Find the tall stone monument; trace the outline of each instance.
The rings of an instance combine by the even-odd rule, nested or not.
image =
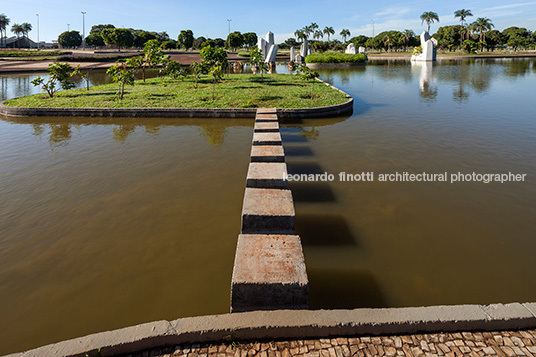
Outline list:
[[[436,48],[438,43],[436,39],[432,38],[427,31],[423,31],[421,35],[420,34],[420,39],[422,50],[421,54],[415,54],[411,56],[411,61],[436,61]]]
[[[274,34],[269,31],[266,35],[266,39],[260,38],[258,42],[258,47],[262,52],[262,57],[265,63],[275,63],[278,47],[274,42]]]

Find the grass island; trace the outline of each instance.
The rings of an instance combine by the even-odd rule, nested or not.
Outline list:
[[[181,79],[171,79],[167,77],[150,78],[145,81],[136,81],[134,86],[126,86],[123,100],[118,100],[116,95],[118,88],[118,84],[108,84],[91,87],[87,90],[83,88],[59,91],[51,98],[43,93],[11,99],[3,102],[5,106],[22,107],[49,108],[249,108],[266,107],[289,108],[310,108],[331,106],[346,103],[349,99],[347,95],[331,86],[317,81],[305,81],[293,75],[281,74],[258,75],[242,74],[230,74],[224,76],[223,80],[216,83],[214,100],[212,100],[213,82],[209,76],[202,76],[197,83],[197,89],[194,77],[188,77]],[[311,98],[311,88],[314,92]]]

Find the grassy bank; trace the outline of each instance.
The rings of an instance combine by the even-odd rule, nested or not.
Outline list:
[[[314,53],[310,55],[305,58],[306,63],[363,63],[367,60],[366,56],[359,54],[354,55],[350,54],[341,53],[335,52],[326,52],[324,53]]]
[[[334,105],[343,103],[348,100],[344,94],[328,86],[318,82],[314,83],[314,95],[311,100],[310,96],[312,83],[304,81],[294,75],[276,74],[265,74],[262,82],[260,74],[232,74],[216,84],[215,95],[215,101],[212,100],[212,80],[207,76],[202,77],[196,90],[194,79],[190,77],[183,80],[173,80],[162,78],[149,79],[144,83],[138,80],[134,86],[126,86],[125,91],[125,98],[121,101],[117,100],[118,85],[110,84],[93,87],[88,91],[84,88],[57,92],[54,97],[50,98],[44,93],[7,100],[3,103],[10,106],[31,107],[144,107],[205,108],[244,108],[267,107],[290,108],[304,108]]]
[[[66,55],[69,55],[73,52],[67,51],[49,51],[45,50],[41,51],[31,50],[0,50],[0,57],[38,57]]]

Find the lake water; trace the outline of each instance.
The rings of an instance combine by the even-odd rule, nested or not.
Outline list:
[[[536,61],[525,59],[486,59],[412,65],[404,61],[370,62],[368,66],[344,70],[320,70],[321,78],[350,93],[355,99],[354,114],[349,117],[284,123],[282,130],[289,173],[332,173],[336,179],[331,182],[291,182],[296,207],[298,232],[302,238],[310,286],[310,308],[390,307],[450,304],[536,301],[536,181],[536,122],[534,118],[536,82]],[[0,351],[2,355],[65,339],[154,320],[228,312],[230,283],[252,134],[253,120],[161,119],[0,118]],[[493,183],[469,182],[379,182],[378,175],[399,173],[504,173],[527,174],[524,182]],[[36,74],[0,76],[1,99],[38,92],[30,83]],[[374,182],[340,182],[339,173],[375,173]],[[106,82],[104,75],[94,74],[93,84]]]

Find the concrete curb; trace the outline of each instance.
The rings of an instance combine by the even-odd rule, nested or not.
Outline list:
[[[8,117],[130,117],[191,118],[255,118],[257,108],[52,108],[30,107],[13,107],[0,103],[0,115]],[[297,109],[299,108],[277,108],[278,118],[287,119],[320,118],[338,116],[346,114],[351,114],[353,111],[353,98],[349,95],[341,90],[322,81],[321,82],[333,88],[346,95],[348,99],[345,103],[331,106]]]
[[[306,66],[312,69],[323,68],[349,68],[359,66],[366,66],[368,61],[364,61],[366,62],[352,63],[306,63]]]
[[[292,310],[258,311],[187,318],[170,321],[158,321],[106,332],[94,334],[45,346],[26,352],[8,355],[12,357],[43,356],[82,356],[96,352],[99,348],[102,357],[120,354],[126,354],[157,347],[172,346],[188,343],[211,342],[231,340],[315,338],[342,336],[375,335],[467,331],[491,331],[536,328],[536,303],[512,304],[438,306],[406,308],[338,310]]]

